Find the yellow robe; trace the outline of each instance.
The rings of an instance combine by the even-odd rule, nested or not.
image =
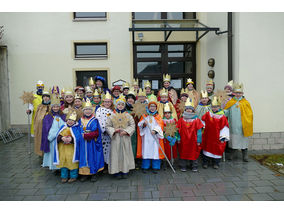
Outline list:
[[[243,99],[239,101],[239,105],[241,113],[242,128],[243,128],[244,137],[248,137],[253,135],[253,113],[249,102],[244,98]],[[228,101],[224,109],[228,109],[238,102],[233,97],[230,101]]]
[[[33,106],[32,122],[31,125],[31,135],[34,135],[34,119],[37,109],[37,108],[42,102],[42,96],[40,95],[34,94],[35,99],[34,99],[32,104]]]

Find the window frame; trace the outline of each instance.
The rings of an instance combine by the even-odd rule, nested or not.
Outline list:
[[[76,13],[78,12],[74,12],[72,13],[73,21],[77,22],[75,21],[106,21],[108,17],[108,14],[109,13],[105,12],[104,11],[105,15],[104,17],[99,16],[95,17],[97,16],[90,17],[92,16],[88,17],[76,17]]]
[[[96,42],[92,42],[88,41],[88,42],[83,41],[77,42],[79,41],[75,41],[73,42],[73,46],[74,56],[73,54],[74,59],[78,60],[85,59],[91,60],[98,59],[107,59],[109,54],[108,51],[108,42],[102,42],[104,41]],[[106,54],[79,54],[83,57],[77,57],[77,46],[79,45],[83,46],[92,45],[105,45]]]

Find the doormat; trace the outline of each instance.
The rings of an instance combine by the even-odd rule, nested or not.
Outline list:
[[[250,155],[250,157],[251,157],[258,161],[260,164],[265,166],[272,170],[277,172],[283,175],[284,175],[284,154],[266,154],[262,155]]]

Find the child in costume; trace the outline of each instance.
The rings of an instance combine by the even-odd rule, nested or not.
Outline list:
[[[107,170],[107,166],[109,163],[109,158],[111,143],[111,139],[109,135],[106,130],[106,122],[109,117],[113,114],[113,103],[112,98],[109,92],[105,92],[107,93],[103,96],[103,100],[102,105],[96,112],[96,118],[98,119],[100,126],[102,134],[103,153],[104,155],[105,167]]]
[[[197,160],[199,156],[201,148],[200,145],[202,141],[202,131],[201,131],[204,126],[201,121],[195,113],[194,105],[193,104],[190,100],[190,98],[188,98],[185,104],[185,110],[183,113],[182,117],[178,121],[177,127],[179,128],[180,139],[180,143],[178,144],[178,148],[180,156],[180,160],[181,170],[183,172],[187,171],[186,168],[187,161],[190,161],[191,165],[191,169],[194,173],[198,171],[198,162]]]
[[[192,79],[190,78],[188,78],[186,84],[186,88],[189,95],[192,99],[193,105],[194,103],[194,108],[196,108],[199,102],[199,96],[198,92],[194,89],[194,83]]]
[[[214,94],[215,83],[214,83],[212,79],[209,79],[206,84],[206,89],[208,96],[208,98],[212,101]]]
[[[54,149],[54,165],[60,168],[61,174],[61,182],[64,183],[68,182],[71,183],[76,181],[78,177],[78,166],[79,156],[78,141],[80,141],[82,137],[81,132],[80,125],[76,122],[77,116],[75,111],[70,110],[66,117],[66,121],[65,125],[60,128],[56,136],[56,141]]]
[[[37,108],[34,118],[34,150],[35,154],[40,155],[38,156],[43,156],[43,152],[41,150],[42,132],[43,119],[49,111],[50,107],[50,95],[49,91],[44,90],[42,94],[42,102]]]
[[[174,106],[176,110],[178,120],[181,117],[184,110],[184,105],[186,101],[189,96],[188,94],[188,90],[187,89],[183,89],[182,87],[180,94],[180,99],[178,99],[178,100],[175,106]]]
[[[92,91],[96,91],[95,90],[97,87],[95,81],[94,81],[92,76],[91,78],[90,76],[89,80],[88,84],[89,83],[88,85],[86,88],[85,86],[85,91],[88,86],[89,88],[90,86],[90,88]]]
[[[227,103],[225,107],[225,113],[229,120],[230,134],[229,148],[231,148],[231,153],[228,159],[231,160],[234,158],[234,155],[238,149],[242,149],[242,156],[244,162],[248,162],[248,137],[253,135],[253,112],[249,102],[245,98],[243,95],[243,84],[234,84],[233,92],[235,96],[229,101]]]
[[[96,89],[93,95],[93,104],[94,102],[93,106],[95,107],[95,113],[100,106],[101,104],[101,95],[99,94],[97,89]]]
[[[135,169],[135,165],[133,153],[131,143],[131,137],[135,130],[135,124],[134,120],[130,114],[126,112],[125,105],[126,105],[124,96],[122,95],[116,102],[116,106],[115,113],[108,118],[106,124],[106,130],[112,139],[111,143],[110,156],[110,162],[108,168],[109,174],[115,175],[114,176],[119,179],[122,178],[127,178],[128,174],[130,170]]]
[[[101,131],[99,123],[94,114],[92,105],[88,99],[84,104],[83,109],[83,116],[78,122],[81,128],[81,132],[83,136],[82,140],[80,140],[78,144],[79,148],[79,167],[80,181],[83,182],[88,178],[91,177],[91,182],[97,181],[97,173],[104,169],[104,163],[103,150],[101,136]]]
[[[82,108],[83,102],[82,103],[83,98],[77,94],[76,94],[74,98],[74,103],[73,107],[76,111],[77,117],[77,121],[83,116],[83,112]]]
[[[58,170],[58,168],[53,164],[54,156],[54,147],[56,142],[57,144],[57,139],[56,137],[59,130],[65,123],[66,116],[60,109],[60,99],[55,94],[51,94],[51,108],[47,115],[44,117],[42,126],[42,130],[41,151],[44,151],[43,162],[42,167],[49,167],[50,170]]]
[[[232,92],[233,90],[233,80],[231,80],[231,81],[227,83],[227,84],[224,88],[225,92],[226,92],[228,97],[227,98],[224,102],[221,103],[221,108],[224,109],[225,105],[226,107],[227,102],[231,100],[234,96]]]
[[[125,97],[126,97],[126,96],[128,93],[130,86],[128,82],[124,82],[126,83],[123,83],[122,88],[122,92]]]
[[[208,95],[207,91],[205,91],[201,90],[201,98],[200,102],[196,108],[196,110],[195,110],[197,115],[199,119],[202,119],[202,117],[206,112],[211,111],[212,111],[211,106],[211,102],[208,96]]]
[[[202,120],[205,124],[205,128],[204,132],[202,136],[202,141],[203,159],[202,157],[203,163],[203,168],[207,170],[209,161],[212,160],[214,169],[219,169],[219,164],[226,147],[226,142],[230,140],[229,133],[229,127],[227,119],[223,112],[220,108],[221,104],[216,95],[213,99],[211,104],[213,113],[209,111],[202,116]]]
[[[163,119],[164,125],[164,138],[163,143],[164,141],[165,154],[166,154],[168,159],[174,161],[171,159],[176,159],[177,157],[177,144],[176,142],[180,140],[180,137],[178,133],[178,129],[176,129],[176,132],[171,132],[170,134],[172,135],[166,135],[169,133],[165,132],[165,129],[171,125],[174,125],[176,128],[177,122],[178,121],[174,118],[173,117],[169,102],[164,105],[164,115]],[[165,163],[167,162],[163,161],[164,167],[165,168]]]
[[[119,97],[121,93],[121,89],[119,85],[118,87],[117,85],[113,87],[111,91],[112,93],[113,101],[116,102],[116,101]]]
[[[90,86],[86,86],[85,89],[85,97],[83,99],[84,103],[85,102],[88,100],[86,99],[91,100],[89,101],[93,104],[95,104],[94,100],[93,99],[93,91]]]
[[[149,99],[157,96],[154,95],[154,93],[151,88],[151,84],[149,80],[147,80],[144,84],[144,90],[146,94],[147,101],[147,103]]]
[[[110,90],[107,88],[107,84],[105,78],[101,76],[96,76],[95,79],[96,88],[97,88],[100,95],[106,94],[107,90],[110,94]],[[94,92],[94,89],[93,90]]]
[[[139,80],[134,78],[132,82],[132,87],[133,87],[136,94],[139,92]]]
[[[165,157],[160,149],[164,150],[163,137],[164,139],[163,132],[163,121],[158,113],[157,108],[157,99],[153,96],[149,100],[147,111],[147,115],[142,116],[138,125],[140,131],[140,135],[141,139],[138,140],[137,149],[137,158],[142,158],[142,170],[144,174],[151,166],[155,175],[160,168],[161,164],[161,159],[164,159]]]
[[[163,89],[160,90],[157,95],[158,101],[162,100],[161,99],[161,95],[160,92],[164,89],[168,91],[169,101],[170,102],[174,105],[175,105],[178,99],[178,96],[176,91],[171,85],[171,76],[168,74],[164,75],[163,73]]]
[[[159,114],[163,119],[164,113],[164,107],[166,103],[168,103],[172,113],[172,117],[177,120],[177,114],[175,109],[172,103],[170,102],[169,101],[168,92],[167,90],[163,88],[164,89],[160,90],[160,100],[158,104],[158,108],[157,109]]]
[[[75,94],[76,94],[82,98],[83,98],[85,94],[83,93],[85,93],[85,89],[81,86],[77,86],[77,88],[76,86],[74,90]]]
[[[72,90],[68,89],[66,89],[65,92],[64,100],[64,104],[61,106],[61,110],[62,110],[64,114],[68,114],[69,111],[72,111],[73,106],[74,102],[74,94]]]

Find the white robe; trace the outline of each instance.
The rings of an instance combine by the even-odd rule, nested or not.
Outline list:
[[[138,126],[140,131],[140,135],[142,139],[142,158],[145,159],[153,159],[157,160],[160,159],[159,156],[159,139],[163,139],[163,132],[161,128],[153,116],[148,116],[138,123]],[[143,128],[143,125],[145,121],[146,120],[150,126],[147,125],[147,126]],[[154,130],[158,133],[155,135],[154,135],[150,132],[153,130]],[[151,125],[150,123],[150,118],[152,121]]]

